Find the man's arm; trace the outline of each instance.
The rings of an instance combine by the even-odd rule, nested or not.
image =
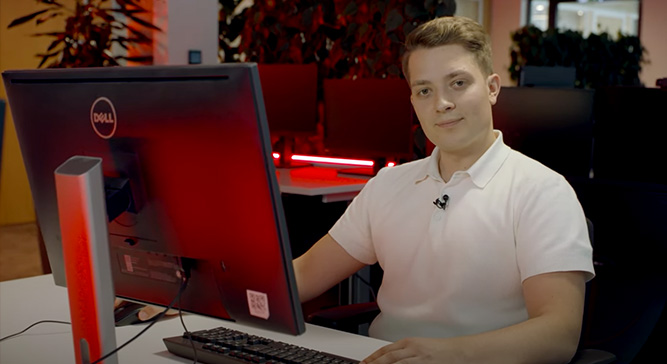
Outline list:
[[[365,264],[355,259],[349,254],[328,234],[322,238],[305,253],[301,256],[295,259],[293,263],[298,290],[301,302],[306,302],[316,297],[365,266]]]
[[[577,349],[582,323],[585,289],[585,278],[583,272],[559,272],[538,275],[524,280],[523,289],[529,320],[505,328],[475,335],[445,339],[410,338],[385,346],[364,360],[365,364],[408,363],[510,363],[514,364],[527,363],[568,363],[575,353]]]
[[[304,254],[293,261],[297,286],[301,302],[305,302],[318,296],[341,281],[365,266],[365,264],[358,261],[348,254],[328,233],[314,245]],[[163,307],[148,305],[138,313],[139,320],[145,321],[152,318],[164,310]],[[169,310],[166,315],[177,314],[177,310]],[[122,300],[116,298],[115,307],[121,304]]]

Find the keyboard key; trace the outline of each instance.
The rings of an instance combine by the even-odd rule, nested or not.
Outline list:
[[[168,351],[179,356],[194,359],[193,344],[197,353],[198,361],[208,364],[244,364],[251,363],[274,364],[303,364],[320,363],[343,364],[355,364],[359,361],[332,354],[269,339],[221,327],[206,330],[183,334],[183,336],[173,337],[163,339]]]

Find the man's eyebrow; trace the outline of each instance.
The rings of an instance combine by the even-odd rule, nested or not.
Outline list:
[[[456,70],[447,75],[445,78],[452,79],[450,78],[455,78],[462,75],[468,75],[469,73],[469,72],[462,70]]]
[[[409,86],[418,86],[422,85],[431,84],[431,82],[426,80],[416,80]]]
[[[470,73],[464,70],[455,70],[442,77],[445,79],[450,79],[458,77],[462,75],[467,75]],[[410,84],[411,87],[432,84],[432,82],[427,80],[416,80]]]

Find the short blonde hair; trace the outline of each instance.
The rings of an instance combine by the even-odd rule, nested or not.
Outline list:
[[[408,67],[409,59],[412,52],[421,48],[433,48],[446,45],[455,44],[460,45],[473,54],[481,71],[486,76],[493,75],[492,56],[489,36],[480,24],[470,18],[455,16],[446,16],[431,20],[422,24],[412,31],[406,38],[405,50],[402,60],[403,73],[409,81]]]

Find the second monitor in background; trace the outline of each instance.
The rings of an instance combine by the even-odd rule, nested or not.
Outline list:
[[[309,64],[259,64],[258,67],[269,128],[272,139],[277,139],[273,144],[273,151],[280,154],[279,167],[285,167],[292,166],[291,156],[294,152],[294,144],[295,138],[316,135],[318,119],[317,102],[317,67],[315,63]]]
[[[507,87],[503,87],[499,95],[497,103],[492,107],[494,127],[502,131],[505,143],[512,148],[544,164],[564,176],[588,178],[591,171],[593,139],[593,105],[594,91],[572,88]]]
[[[410,90],[405,79],[328,79],[324,80],[324,147],[330,155],[342,157],[374,160],[374,167],[368,170],[373,174],[388,161],[398,162],[413,159],[413,111],[410,99]]]

